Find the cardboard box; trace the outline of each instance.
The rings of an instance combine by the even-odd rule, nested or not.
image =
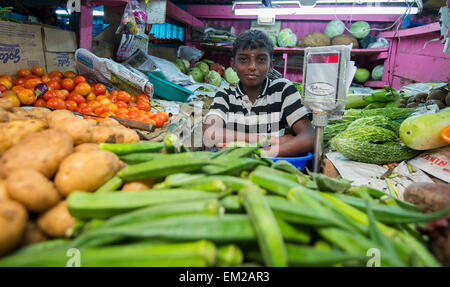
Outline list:
[[[46,70],[49,74],[52,71],[57,70],[63,72],[70,70],[76,72],[75,52],[77,48],[77,41],[76,34],[73,32],[53,28],[43,27],[42,29],[43,33],[43,37],[42,39],[44,44],[46,65]]]
[[[22,68],[31,68],[34,66],[40,66],[45,68],[45,59],[42,40],[41,26],[36,25],[20,24],[12,22],[0,21],[0,74],[16,75],[17,71]]]

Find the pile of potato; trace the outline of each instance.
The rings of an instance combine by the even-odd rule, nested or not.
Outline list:
[[[44,108],[35,108],[30,110],[8,108],[0,108],[0,257],[20,247],[54,238],[66,237],[71,230],[75,222],[67,210],[65,198],[75,190],[93,192],[117,173],[122,166],[121,160],[112,152],[98,150],[98,143],[105,142],[123,143],[128,142],[139,142],[139,137],[135,131],[124,127],[112,119],[105,119],[98,123],[94,120],[77,118],[68,110],[51,111]]]

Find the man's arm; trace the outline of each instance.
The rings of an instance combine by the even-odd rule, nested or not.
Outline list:
[[[227,143],[238,141],[242,142],[255,143],[259,141],[265,137],[255,134],[251,134],[240,132],[234,131],[224,128],[224,123],[223,119],[216,115],[212,114],[206,118],[204,127],[203,132],[203,141],[205,146],[209,148],[215,146],[220,146]]]
[[[287,135],[280,137],[275,137],[270,139],[269,142],[271,146],[264,149],[269,157],[292,157],[299,156],[300,154],[312,151],[314,147],[314,135],[315,131],[310,121],[307,117],[302,118],[304,119],[299,120],[293,125],[292,129],[296,135],[294,136]]]

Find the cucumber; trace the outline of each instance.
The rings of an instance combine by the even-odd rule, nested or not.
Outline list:
[[[409,147],[416,150],[427,150],[442,147],[449,144],[440,136],[441,132],[446,126],[450,125],[450,108],[433,114],[423,114],[408,118],[401,124],[399,134],[404,144]]]

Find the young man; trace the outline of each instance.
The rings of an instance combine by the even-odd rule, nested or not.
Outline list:
[[[205,120],[205,125],[203,138],[205,146],[210,147],[215,146],[222,147],[231,142],[240,141],[255,143],[267,136],[271,136],[267,145],[264,149],[268,157],[294,157],[306,152],[313,150],[314,130],[310,122],[307,109],[301,104],[301,97],[295,86],[287,79],[268,80],[267,74],[273,69],[274,63],[273,57],[274,45],[270,38],[263,32],[256,30],[249,30],[240,34],[234,42],[231,61],[231,66],[236,72],[239,78],[238,86],[220,89],[217,93]],[[286,134],[286,126],[292,131],[294,135]]]

